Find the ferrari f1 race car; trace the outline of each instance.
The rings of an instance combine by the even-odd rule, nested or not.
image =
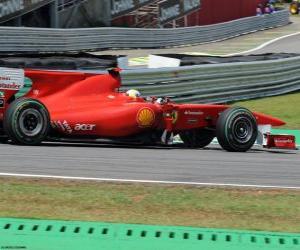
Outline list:
[[[119,70],[115,69],[103,74],[97,74],[81,72],[69,72],[9,69],[2,68],[0,80],[0,131],[3,140],[7,139],[13,143],[25,145],[36,145],[48,140],[98,141],[102,139],[129,143],[158,144],[171,144],[175,135],[179,135],[186,147],[202,148],[209,145],[216,136],[223,149],[230,151],[243,152],[249,150],[257,140],[266,146],[289,148],[295,147],[295,141],[293,137],[283,135],[273,136],[269,133],[271,126],[282,126],[284,122],[276,118],[264,114],[253,112],[241,107],[232,107],[225,105],[201,104],[176,104],[168,98],[159,98],[153,97],[143,98],[133,91],[125,93],[119,91],[121,84]],[[24,76],[30,78],[32,82],[32,88],[24,97],[16,98],[16,94],[23,86]]]

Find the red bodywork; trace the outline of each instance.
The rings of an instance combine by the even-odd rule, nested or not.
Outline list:
[[[87,136],[99,138],[115,138],[128,137],[153,131],[162,131],[167,130],[175,134],[181,131],[195,128],[214,127],[220,113],[229,107],[225,105],[197,104],[177,104],[170,102],[166,102],[162,104],[158,103],[155,98],[147,102],[144,98],[132,98],[118,91],[121,84],[119,73],[115,71],[108,74],[95,74],[75,72],[42,71],[34,70],[25,70],[25,76],[31,79],[33,84],[30,92],[25,97],[33,98],[44,104],[50,114],[51,126],[53,130],[62,136]],[[279,126],[285,124],[281,120],[259,113],[254,113],[257,120],[258,125],[269,124],[273,126]],[[18,91],[13,91],[5,90],[5,104],[4,108],[0,108],[0,120],[3,119],[3,115],[9,104],[11,97]]]

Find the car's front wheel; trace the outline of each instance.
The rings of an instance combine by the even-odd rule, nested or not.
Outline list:
[[[28,145],[37,145],[41,143],[46,137],[48,133],[49,129],[50,121],[49,114],[45,106],[40,102],[36,100],[27,98],[20,98],[11,103],[5,114],[4,123],[4,129],[9,138],[15,143],[19,144]]]
[[[221,113],[220,117],[218,119],[216,127],[216,133],[218,141],[222,148],[228,151],[237,152],[244,152],[248,150],[252,147],[256,140],[258,132],[257,124],[256,119],[251,112],[247,109],[239,107],[233,107],[235,108],[230,108]]]

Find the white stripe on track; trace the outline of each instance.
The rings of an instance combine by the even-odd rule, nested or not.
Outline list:
[[[169,181],[147,180],[120,179],[108,178],[83,177],[64,176],[46,175],[27,174],[11,173],[0,173],[0,177],[15,177],[34,178],[53,179],[70,180],[93,181],[111,182],[126,183],[133,183],[156,184],[160,184],[183,185],[205,186],[218,187],[234,187],[251,188],[274,189],[293,189],[300,190],[300,185],[299,187],[289,186],[265,185],[240,184],[224,183],[213,183],[191,182],[187,182]]]
[[[225,56],[231,56],[240,55],[248,53],[251,53],[261,49],[269,45],[286,38],[293,36],[300,35],[300,32],[295,32],[297,33],[294,33],[282,36],[274,39],[262,44],[255,48],[245,51],[233,53],[224,55]]]

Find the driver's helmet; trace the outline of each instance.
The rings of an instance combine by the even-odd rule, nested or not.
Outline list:
[[[127,91],[126,94],[128,96],[134,98],[141,97],[141,93],[139,91],[134,89],[131,89]]]

